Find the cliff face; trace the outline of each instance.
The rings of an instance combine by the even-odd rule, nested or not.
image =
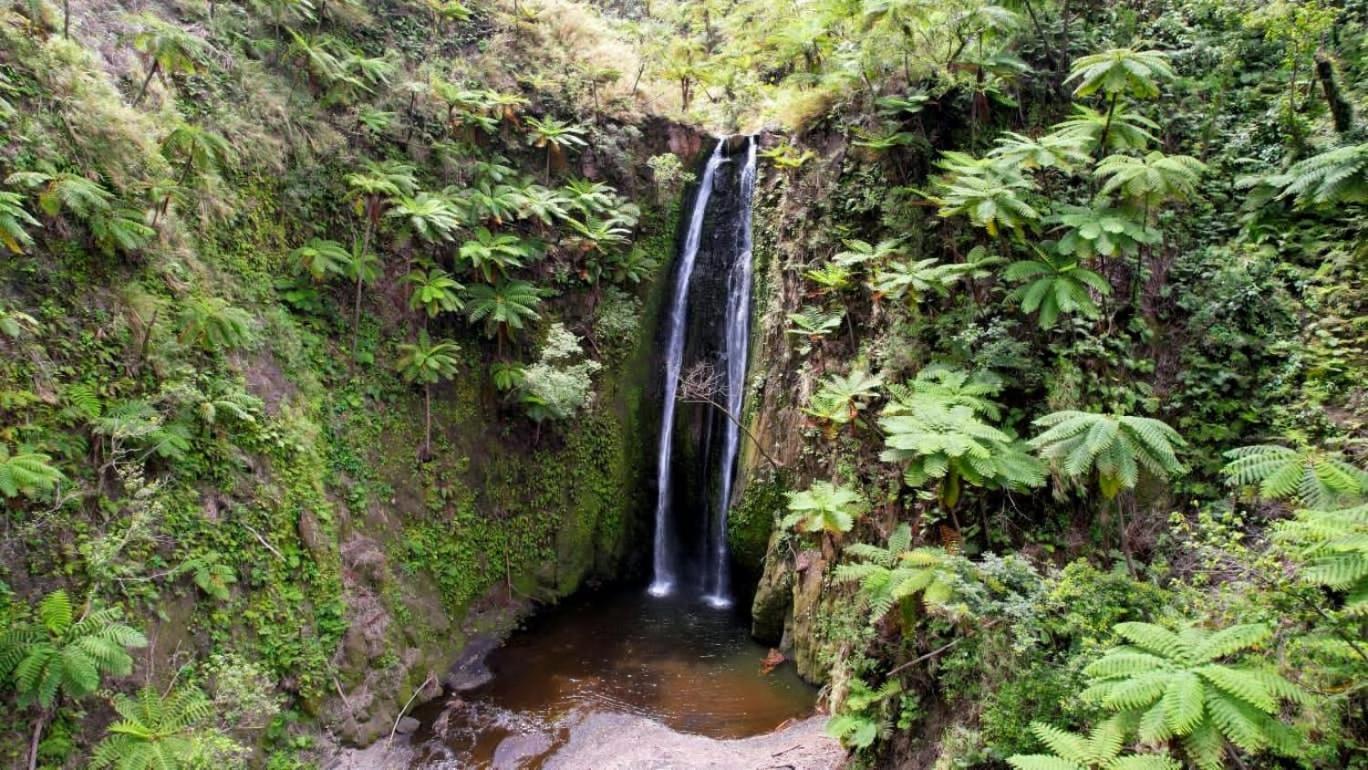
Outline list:
[[[825,682],[830,672],[830,658],[818,622],[822,591],[832,555],[814,547],[795,546],[792,539],[772,526],[787,502],[781,492],[822,478],[818,475],[827,458],[813,454],[820,444],[802,411],[822,374],[821,350],[803,350],[807,338],[789,333],[788,315],[800,311],[806,299],[801,266],[815,245],[832,243],[832,234],[823,229],[840,179],[846,148],[837,138],[819,147],[821,153],[798,170],[786,171],[767,165],[758,187],[754,218],[756,281],[753,300],[753,338],[745,417],[751,440],[742,441],[739,478],[730,525],[731,546],[743,572],[754,580],[753,634],[762,641],[776,645],[794,660],[801,674],[811,682]]]

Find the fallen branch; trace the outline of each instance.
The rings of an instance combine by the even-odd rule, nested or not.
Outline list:
[[[404,717],[408,709],[419,694],[434,679],[430,673],[413,693],[397,716],[387,740],[387,748],[392,745],[393,738],[396,733],[400,722]]]

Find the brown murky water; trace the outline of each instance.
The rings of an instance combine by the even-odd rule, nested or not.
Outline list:
[[[631,713],[655,719],[676,730],[719,738],[747,737],[771,730],[791,718],[805,716],[813,710],[816,692],[798,678],[790,663],[763,674],[761,662],[768,650],[749,638],[745,616],[733,609],[717,609],[693,600],[649,598],[643,591],[593,594],[568,602],[538,617],[488,659],[495,680],[456,703],[441,698],[415,714],[425,723],[418,737],[424,741],[414,768],[515,768],[531,770],[569,736],[564,724],[587,712]]]

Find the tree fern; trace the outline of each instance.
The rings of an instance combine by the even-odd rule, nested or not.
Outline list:
[[[1342,455],[1307,446],[1297,449],[1272,444],[1247,446],[1227,451],[1224,456],[1230,461],[1221,469],[1229,485],[1237,487],[1257,487],[1260,496],[1272,500],[1291,500],[1309,508],[1327,508],[1357,500],[1368,493],[1368,474],[1344,459]]]
[[[1251,754],[1268,749],[1287,756],[1297,753],[1296,734],[1276,720],[1283,701],[1304,702],[1308,697],[1296,686],[1265,666],[1221,662],[1265,642],[1273,630],[1262,623],[1232,626],[1214,632],[1190,626],[1177,632],[1149,623],[1129,622],[1116,625],[1115,631],[1129,643],[1114,647],[1084,670],[1091,683],[1081,696],[1118,714],[1134,727],[1141,741],[1154,744],[1177,738],[1192,762],[1204,770],[1222,768],[1226,741]]]
[[[348,250],[341,244],[333,240],[313,238],[308,242],[292,251],[289,256],[298,269],[309,274],[314,281],[321,282],[334,277],[339,277],[345,274],[345,266],[350,257]]]
[[[953,557],[942,548],[924,547],[910,550],[911,532],[909,524],[902,523],[892,533],[884,547],[867,544],[854,544],[844,548],[845,554],[859,561],[838,566],[833,576],[839,581],[859,583],[861,596],[869,610],[871,624],[877,623],[895,607],[908,607],[912,598],[921,593],[928,606],[946,603],[953,595],[953,573],[946,563]]]
[[[918,487],[934,481],[939,502],[946,510],[955,508],[960,497],[962,481],[978,486],[997,486],[1005,488],[1020,488],[1037,486],[1044,481],[1043,467],[1015,446],[1012,437],[980,420],[971,407],[962,405],[948,405],[927,396],[895,408],[895,413],[882,417],[879,424],[885,433],[885,449],[879,458],[885,461],[904,463],[904,480],[909,486]]]
[[[51,463],[52,459],[48,454],[30,451],[21,446],[12,455],[7,444],[0,443],[0,496],[7,498],[22,496],[35,499],[54,490],[57,484],[65,479],[64,475]]]
[[[850,531],[856,518],[863,513],[866,506],[864,498],[858,491],[843,485],[838,486],[824,481],[814,482],[807,490],[789,492],[787,508],[791,512],[781,520],[780,526],[806,533],[826,532],[836,534]]]
[[[164,696],[148,685],[134,697],[118,694],[114,696],[113,705],[119,719],[109,726],[106,737],[95,747],[89,767],[95,770],[112,767],[121,770],[175,770],[188,767],[198,753],[201,736],[197,727],[212,715],[212,705],[197,687],[184,686]]]
[[[1018,770],[1180,770],[1181,764],[1167,755],[1151,754],[1121,755],[1125,737],[1125,730],[1121,719],[1113,717],[1096,726],[1087,736],[1066,731],[1045,723],[1033,722],[1030,729],[1052,754],[1016,755],[1007,758],[1007,763]]]
[[[1346,203],[1368,203],[1368,142],[1334,149],[1312,156],[1293,165],[1284,172],[1267,178],[1267,183],[1281,189],[1279,198],[1295,200],[1298,206],[1330,206]]]
[[[105,673],[123,677],[131,672],[133,660],[126,649],[145,647],[148,641],[140,632],[119,622],[121,615],[117,608],[97,609],[77,618],[70,599],[63,589],[44,597],[36,609],[37,622],[16,623],[0,639],[0,677],[11,682],[17,691],[20,705],[37,704],[45,708],[51,707],[59,696],[78,698],[97,690]]]
[[[1090,292],[1094,291],[1103,296],[1109,295],[1111,287],[1102,276],[1081,266],[1076,259],[1052,254],[1038,250],[1036,260],[1017,261],[1007,267],[1003,274],[1004,280],[1024,282],[1008,296],[1018,301],[1025,313],[1038,313],[1037,320],[1041,329],[1051,329],[1061,314],[1076,314],[1092,319],[1100,316],[1100,311]]]
[[[1273,530],[1275,539],[1290,547],[1297,558],[1304,562],[1300,574],[1308,581],[1347,593],[1344,608],[1348,614],[1361,617],[1368,616],[1368,504],[1337,510],[1299,510],[1294,519],[1278,523]]]
[[[191,297],[181,309],[179,340],[207,351],[232,350],[244,347],[252,340],[252,316],[242,309],[231,305],[225,300],[217,297]]]
[[[976,414],[991,420],[998,420],[1001,416],[999,405],[989,397],[998,394],[1004,386],[1001,378],[986,369],[972,373],[940,364],[932,364],[919,370],[914,380],[906,385],[890,384],[887,388],[891,397],[890,402],[883,414],[898,414],[910,409],[916,403],[938,403],[947,407],[967,406]]]
[[[880,375],[872,375],[860,368],[856,368],[846,375],[833,375],[825,380],[817,392],[813,394],[804,412],[837,426],[853,423],[864,408],[865,401],[875,396],[883,381]]]
[[[27,230],[31,227],[38,227],[40,223],[25,209],[22,197],[16,193],[0,190],[0,242],[11,252],[15,254],[21,253],[35,242]]]
[[[1071,479],[1082,479],[1095,472],[1104,498],[1111,499],[1124,489],[1133,489],[1138,482],[1141,467],[1159,479],[1167,480],[1186,471],[1176,456],[1176,448],[1185,446],[1186,442],[1168,425],[1156,419],[1121,415],[1096,414],[1077,411],[1060,411],[1035,420],[1033,424],[1046,430],[1028,442],[1042,458],[1053,465],[1058,472]]]

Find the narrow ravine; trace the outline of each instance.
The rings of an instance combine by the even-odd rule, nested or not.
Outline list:
[[[749,348],[752,277],[752,205],[757,173],[757,139],[749,136],[718,139],[701,170],[672,272],[673,282],[661,323],[660,408],[651,580],[646,589],[630,584],[578,596],[534,616],[526,627],[484,658],[468,661],[460,674],[447,677],[448,693],[416,710],[417,731],[383,761],[413,768],[528,768],[628,766],[636,760],[688,757],[687,767],[738,767],[752,761],[746,757],[787,749],[812,768],[832,766],[843,752],[822,734],[813,718],[818,692],[750,635],[749,596],[736,596],[730,578],[727,520],[735,480]],[[709,382],[707,392],[699,392],[699,379]]]

